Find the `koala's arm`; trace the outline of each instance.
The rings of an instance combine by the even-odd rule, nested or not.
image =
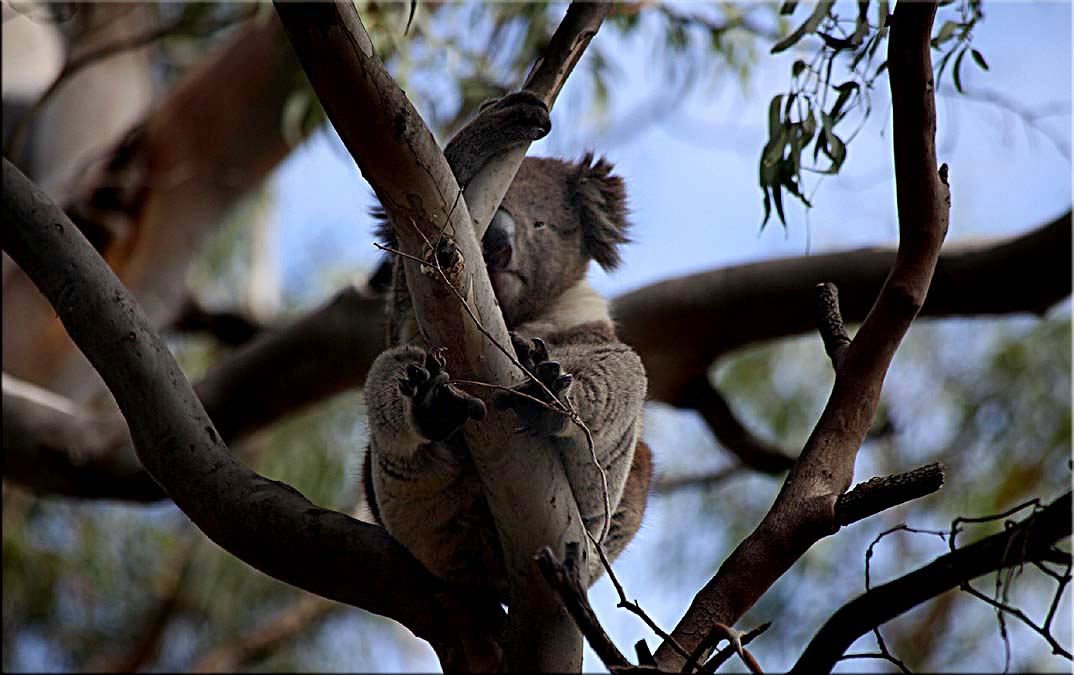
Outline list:
[[[469,419],[481,419],[485,413],[484,402],[450,385],[442,350],[425,351],[414,346],[402,346],[385,352],[375,361],[367,378],[366,399],[373,445],[381,451],[406,458],[414,454],[419,445],[449,440]]]
[[[528,91],[519,91],[482,106],[477,116],[455,134],[444,149],[445,156],[460,186],[466,186],[491,158],[514,146],[542,138],[550,131],[551,126],[548,109],[540,99]]]
[[[589,430],[593,441],[592,451],[583,430],[566,416],[537,403],[533,399],[549,400],[547,392],[530,381],[514,389],[522,395],[504,393],[493,398],[496,408],[512,408],[525,428],[532,433],[549,437],[561,454],[569,481],[585,525],[594,535],[601,530],[604,518],[604,481],[593,461],[594,453],[607,481],[607,495],[612,517],[625,508],[640,512],[645,504],[622,504],[625,492],[641,430],[642,409],[646,393],[646,377],[640,358],[626,345],[618,341],[611,326],[593,322],[573,335],[550,335],[551,348],[542,340],[523,340],[525,326],[512,339],[520,360],[556,397],[567,400]]]
[[[616,341],[597,345],[572,345],[552,351],[551,358],[559,362],[563,370],[574,377],[567,394],[568,400],[590,431],[596,456],[607,477],[608,499],[613,514],[619,507],[641,432],[642,413],[647,383],[644,368],[638,355],[624,344]],[[600,473],[593,465],[592,457],[584,432],[571,421],[559,435],[557,442],[561,447],[564,465],[584,523],[595,534],[603,524],[604,512],[603,489]]]
[[[413,417],[413,398],[403,395],[399,381],[407,378],[407,367],[411,365],[422,365],[426,353],[418,347],[404,346],[384,351],[374,362],[367,377],[364,390],[372,445],[377,451],[406,458],[412,456],[418,446],[429,441],[418,430]]]

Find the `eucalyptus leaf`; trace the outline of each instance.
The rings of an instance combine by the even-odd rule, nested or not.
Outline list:
[[[771,48],[770,53],[779,53],[784,51],[798,42],[805,35],[814,33],[820,25],[823,20],[829,13],[835,0],[823,0],[817,4],[808,20],[784,39],[778,42]]]
[[[964,93],[964,91],[961,80],[961,64],[967,50],[963,48],[956,58],[953,68],[953,77],[956,90],[960,93]]]
[[[983,56],[979,51],[975,49],[971,49],[971,55],[973,59],[982,70],[988,71],[989,67]]]
[[[779,135],[781,126],[780,110],[783,94],[774,96],[770,103],[768,119],[769,125],[769,140],[773,139]]]

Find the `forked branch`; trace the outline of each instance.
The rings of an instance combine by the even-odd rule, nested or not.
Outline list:
[[[511,387],[520,380],[510,354],[496,347],[511,343],[488,278],[468,206],[447,162],[421,117],[381,64],[352,2],[298,6],[277,1],[277,13],[330,120],[373,189],[393,225],[403,256],[405,275],[420,331],[429,345],[446,348],[453,377]],[[563,556],[567,542],[585,542],[584,530],[560,459],[542,447],[527,447],[542,441],[514,434],[506,416],[490,415],[480,422],[468,424],[463,431],[499,534],[508,574],[510,614],[508,668],[545,671],[578,671],[581,665],[581,635],[533,564],[532,558],[543,545]],[[563,73],[550,79],[549,101],[603,16],[582,23],[592,28],[585,36],[573,22],[564,22],[552,43],[579,46],[546,54],[539,72]],[[439,242],[441,233],[448,235],[462,260],[444,274],[427,274],[421,262],[437,255],[428,242]],[[514,176],[514,170],[500,174],[489,192],[500,195],[487,211],[490,218]],[[572,5],[569,17],[592,16],[590,9]]]
[[[929,42],[936,3],[901,3],[895,12],[888,57],[893,106],[894,146],[900,238],[899,249],[892,270],[867,318],[848,347],[836,349],[840,363],[828,404],[771,508],[756,530],[743,541],[696,597],[671,636],[690,650],[708,639],[717,624],[733,625],[790,566],[815,543],[838,529],[836,502],[851,484],[856,455],[874,417],[883,380],[897,346],[924,302],[947,228],[949,203],[945,166],[938,170],[935,151],[935,106]],[[666,643],[655,654],[664,669],[681,669],[684,660]]]

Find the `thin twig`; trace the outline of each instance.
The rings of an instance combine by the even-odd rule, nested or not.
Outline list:
[[[749,658],[754,658],[744,647],[765,632],[771,627],[772,621],[762,623],[762,624],[742,635],[737,645],[733,642],[723,649],[717,652],[699,671],[699,675],[710,675],[713,673],[737,651],[741,645],[743,654],[749,654]],[[747,667],[751,666],[747,661]],[[755,659],[752,660],[756,663]]]
[[[617,607],[626,609],[641,618],[645,624],[689,662],[691,657],[682,646],[656,623],[640,606],[636,601],[632,602],[628,600],[623,587],[616,576],[608,559],[603,549],[590,533],[586,530],[587,535],[595,546],[603,566],[619,597]],[[695,659],[692,664],[697,668],[697,663]]]

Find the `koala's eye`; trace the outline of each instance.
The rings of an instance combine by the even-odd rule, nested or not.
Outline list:
[[[539,221],[535,221],[533,225],[534,229],[541,229],[545,227],[546,223],[543,221],[537,220]]]

